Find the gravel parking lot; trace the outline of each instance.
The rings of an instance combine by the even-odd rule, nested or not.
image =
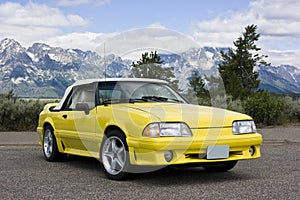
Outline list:
[[[43,157],[41,147],[37,145],[37,134],[30,132],[18,132],[0,133],[0,199],[117,199],[231,199],[299,199],[300,193],[300,127],[283,127],[260,129],[265,141],[262,146],[262,158],[250,161],[242,161],[231,171],[224,173],[207,173],[201,168],[169,168],[150,173],[138,175],[135,179],[119,182],[106,179],[97,160],[89,158],[70,157],[67,161],[54,163],[46,162]]]

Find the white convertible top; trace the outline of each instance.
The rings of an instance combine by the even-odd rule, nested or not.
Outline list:
[[[52,109],[55,110],[60,110],[62,107],[66,99],[74,86],[83,85],[89,84],[97,82],[115,82],[113,81],[122,82],[129,82],[127,81],[136,82],[146,82],[157,83],[168,84],[168,82],[163,80],[154,79],[142,78],[105,78],[101,79],[90,79],[78,80],[67,88],[62,98],[55,108]]]

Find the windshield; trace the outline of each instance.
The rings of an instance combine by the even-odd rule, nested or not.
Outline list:
[[[100,82],[98,88],[99,100],[99,104],[127,103],[132,103],[155,102],[166,102],[183,103],[187,103],[180,95],[167,85],[162,83],[142,82],[134,82],[136,81],[129,82],[121,81],[119,82],[115,81],[113,82]]]

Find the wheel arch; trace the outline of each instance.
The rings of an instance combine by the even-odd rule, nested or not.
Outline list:
[[[54,129],[55,131],[55,127],[53,122],[51,118],[46,118],[43,124],[43,133],[46,127],[47,126],[51,126],[54,132],[54,135],[55,133]]]
[[[114,130],[117,130],[121,132],[119,133],[122,133],[125,137],[126,138],[127,137],[124,131],[119,127],[115,125],[110,125],[107,127],[106,128],[104,132],[104,135],[107,136],[107,134]]]
[[[64,153],[65,149],[64,142],[62,140],[56,133],[54,124],[51,118],[47,118],[49,119],[44,121],[42,133],[44,133],[46,127],[49,126],[51,127],[53,133],[55,138],[56,138],[56,144],[58,148],[58,150],[60,153]],[[44,137],[44,134],[41,136]]]
[[[53,127],[51,123],[47,122],[46,121],[43,125],[43,129],[44,131],[46,127],[49,126],[53,129]]]

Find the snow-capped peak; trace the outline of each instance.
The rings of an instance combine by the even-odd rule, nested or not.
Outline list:
[[[25,50],[26,49],[22,47],[19,42],[16,41],[12,39],[6,38],[1,41],[0,42],[0,53],[6,50],[17,52],[24,52]]]

